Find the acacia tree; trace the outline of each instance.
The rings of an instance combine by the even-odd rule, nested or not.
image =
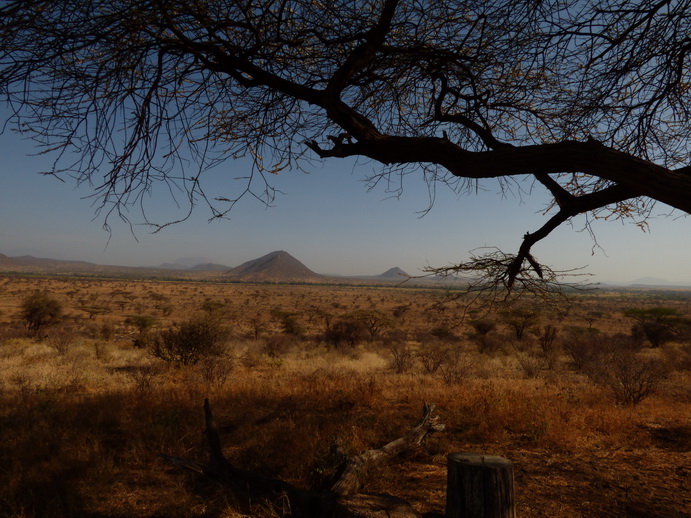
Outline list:
[[[521,188],[521,181],[535,182],[553,197],[543,227],[526,233],[517,254],[492,251],[438,273],[485,272],[480,281],[495,288],[532,289],[555,281],[554,272],[539,263],[530,252],[534,244],[577,215],[586,215],[586,227],[593,218],[629,218],[643,226],[655,202],[691,213],[691,169],[688,165],[689,71],[691,0],[584,0],[579,2],[504,0],[435,1],[403,0],[194,0],[20,0],[3,2],[0,8],[0,91],[9,103],[11,123],[57,155],[52,174],[67,175],[92,186],[107,217],[141,201],[157,181],[177,185],[188,197],[189,207],[206,202],[215,218],[222,216],[244,195],[256,196],[269,204],[275,195],[268,176],[288,168],[307,168],[312,158],[367,157],[383,165],[370,182],[386,181],[393,190],[402,188],[405,173],[419,173],[429,184],[431,199],[440,183],[458,191],[475,188],[481,179],[499,179],[505,189]],[[202,172],[228,158],[251,157],[254,166],[237,192],[221,197],[206,196],[199,180]]]

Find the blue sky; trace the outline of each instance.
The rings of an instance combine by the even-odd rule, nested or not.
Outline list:
[[[33,144],[5,131],[0,137],[0,253],[80,260],[104,264],[150,266],[194,256],[233,267],[275,250],[286,250],[317,273],[351,275],[375,275],[397,265],[414,276],[427,265],[444,266],[468,258],[470,251],[485,246],[496,246],[515,253],[525,232],[537,230],[545,220],[541,213],[547,198],[539,185],[531,195],[502,194],[497,184],[488,181],[478,193],[460,196],[440,186],[435,205],[427,215],[419,217],[429,204],[425,184],[413,174],[406,178],[406,188],[400,199],[393,198],[380,187],[368,192],[363,179],[379,169],[377,164],[333,159],[315,164],[310,174],[287,170],[276,177],[275,185],[286,194],[278,196],[275,206],[268,208],[253,199],[245,199],[230,213],[230,219],[207,222],[210,213],[201,204],[190,219],[154,234],[142,223],[143,218],[133,209],[134,237],[126,224],[112,220],[112,236],[102,229],[103,217],[96,217],[89,190],[36,174],[50,165],[48,156],[28,156],[35,152]],[[647,276],[691,284],[691,219],[676,214],[671,217],[657,217],[650,222],[650,231],[645,233],[632,224],[596,221],[593,226],[600,248],[582,228],[582,219],[561,228],[533,249],[535,257],[556,269],[584,267],[599,282],[630,282]],[[232,179],[248,172],[249,165],[242,161],[230,161],[208,173],[203,183],[211,195],[230,195],[241,185]],[[184,211],[170,212],[164,196],[165,188],[161,186],[147,206],[150,216],[180,217]],[[656,213],[664,214],[670,211],[658,204]]]

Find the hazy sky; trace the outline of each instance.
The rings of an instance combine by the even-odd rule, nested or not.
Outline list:
[[[541,213],[547,199],[541,186],[535,186],[531,195],[502,194],[496,183],[487,182],[479,192],[459,197],[441,186],[434,207],[425,217],[419,215],[428,205],[426,186],[416,175],[406,176],[406,188],[401,199],[391,198],[381,186],[368,193],[363,179],[379,169],[377,164],[333,159],[315,165],[310,175],[288,171],[276,176],[274,185],[284,192],[270,209],[256,201],[247,198],[230,214],[230,220],[207,222],[210,213],[201,205],[189,220],[152,234],[136,209],[129,214],[134,225],[134,237],[126,225],[112,220],[113,236],[102,230],[103,218],[95,216],[89,189],[35,174],[49,165],[47,156],[27,156],[36,151],[32,143],[7,132],[0,136],[0,253],[89,261],[102,264],[151,266],[191,256],[233,267],[278,249],[287,251],[317,273],[375,275],[397,265],[414,276],[427,265],[442,266],[467,259],[471,250],[494,245],[515,253],[525,232],[537,230],[546,219]],[[596,247],[588,232],[582,232],[583,220],[575,220],[572,227],[565,226],[534,248],[534,255],[542,262],[560,270],[585,266],[596,282],[630,282],[646,276],[691,284],[691,219],[676,214],[651,220],[648,234],[631,224],[599,221],[593,225],[600,248]],[[231,196],[241,185],[232,179],[247,173],[249,165],[242,161],[230,161],[209,173],[204,184],[209,194]],[[165,186],[161,186],[147,206],[152,217],[181,217],[162,208]],[[656,214],[669,213],[667,206],[657,205]]]

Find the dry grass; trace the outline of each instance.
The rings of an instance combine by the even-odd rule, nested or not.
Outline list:
[[[22,336],[18,328],[3,327],[0,344],[0,514],[20,517],[272,516],[262,506],[244,506],[225,490],[168,466],[157,457],[159,453],[202,458],[205,452],[201,405],[204,397],[211,397],[228,458],[240,466],[283,478],[303,487],[323,487],[337,466],[329,447],[338,440],[349,454],[392,440],[418,419],[422,401],[435,402],[447,430],[430,438],[422,451],[372,473],[367,490],[388,492],[409,500],[419,511],[443,513],[446,455],[453,451],[478,451],[505,456],[515,463],[518,512],[521,516],[688,516],[691,497],[688,480],[691,475],[691,376],[683,342],[644,354],[669,360],[677,367],[658,391],[636,407],[617,406],[611,395],[572,367],[563,352],[527,373],[525,359],[539,357],[538,339],[517,345],[500,328],[495,339],[502,347],[490,354],[481,354],[466,328],[455,326],[457,307],[437,311],[438,294],[410,290],[261,286],[47,279],[40,286],[59,297],[71,319],[74,336],[65,352],[54,348],[49,338],[39,341]],[[454,336],[433,343],[459,353],[465,362],[463,375],[449,382],[440,372],[430,375],[419,362],[402,375],[394,372],[387,343],[365,342],[354,348],[333,349],[318,340],[325,323],[308,311],[313,305],[341,316],[355,309],[375,307],[385,312],[409,303],[412,308],[398,324],[399,338],[416,351],[430,346],[432,338],[424,331],[441,326],[452,327]],[[225,378],[210,374],[208,362],[181,369],[154,360],[146,352],[131,345],[136,332],[124,323],[132,308],[159,318],[159,329],[194,312],[207,299],[222,301],[225,320],[233,326]],[[591,324],[622,333],[629,323],[616,310],[636,303],[611,296],[583,299],[558,325],[586,326],[593,311],[608,314]],[[278,355],[267,356],[264,339],[280,332],[280,322],[271,320],[271,309],[297,308],[306,335],[291,341]],[[23,296],[36,288],[37,279],[0,278],[3,294],[1,316],[10,325]],[[91,319],[79,309],[81,300],[109,308]],[[251,318],[266,319],[262,336],[256,340]],[[107,340],[99,331],[105,322],[115,330]],[[172,309],[156,309],[163,296]],[[670,303],[688,310],[687,302],[674,299]]]

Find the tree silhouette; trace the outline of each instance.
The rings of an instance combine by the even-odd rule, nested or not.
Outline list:
[[[269,204],[276,195],[268,175],[289,168],[307,168],[312,158],[365,157],[383,164],[371,183],[385,181],[392,190],[402,189],[404,174],[415,172],[427,180],[432,201],[439,184],[460,191],[473,189],[481,179],[498,178],[506,190],[533,182],[553,197],[544,226],[526,234],[516,254],[489,257],[490,267],[501,266],[505,275],[493,278],[499,288],[531,287],[535,279],[553,282],[553,275],[531,255],[531,247],[574,216],[584,214],[589,218],[629,218],[643,226],[656,201],[691,213],[691,168],[688,164],[691,0],[588,0],[581,2],[502,0],[493,1],[337,0],[328,3],[311,0],[127,0],[23,0],[3,2],[0,12],[0,91],[9,103],[12,124],[58,155],[51,174],[70,176],[93,187],[107,218],[142,199],[158,181],[185,192],[190,208],[205,202],[214,217],[223,216],[243,196],[254,196]],[[254,164],[238,192],[224,197],[207,196],[198,181],[201,173],[226,159],[250,156]],[[456,272],[481,267],[485,257],[456,266]]]

